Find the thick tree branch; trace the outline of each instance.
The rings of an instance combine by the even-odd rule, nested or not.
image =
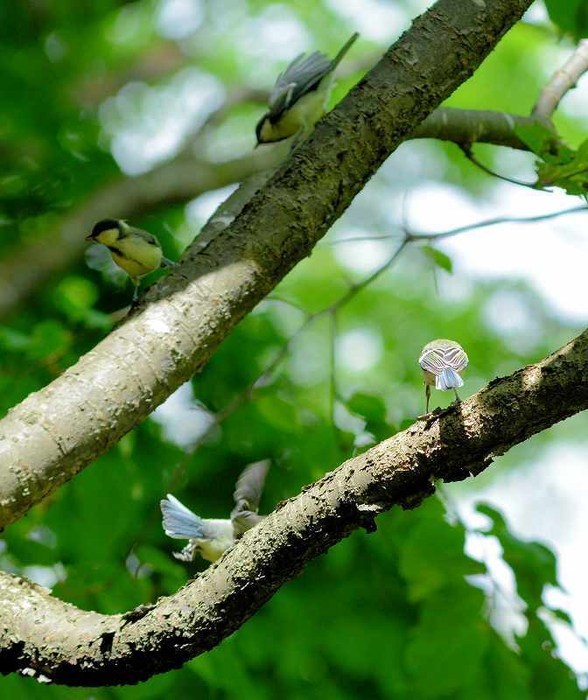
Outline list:
[[[90,686],[134,683],[170,669],[213,647],[241,626],[288,580],[296,576],[307,561],[319,555],[360,526],[373,531],[375,516],[395,505],[412,508],[433,492],[432,480],[457,481],[482,472],[499,455],[538,432],[588,407],[588,330],[549,357],[496,381],[465,401],[437,411],[343,465],[282,505],[212,566],[173,595],[123,615],[105,615],[82,611],[51,596],[45,589],[16,577],[0,573],[0,673],[29,670],[59,683]]]
[[[201,367],[232,329],[321,239],[384,160],[459,84],[469,77],[500,38],[530,4],[531,0],[488,0],[484,3],[440,0],[427,11],[332,112],[318,124],[313,134],[244,208],[234,221],[202,251],[198,244],[191,247],[177,271],[160,281],[145,298],[151,302],[45,389],[25,399],[0,422],[0,525],[11,522],[114,444]]]
[[[439,108],[426,118],[408,138],[415,139],[430,138],[452,142],[458,145],[469,146],[476,143],[484,143],[512,148],[520,150],[528,150],[527,146],[519,139],[515,132],[516,127],[533,125],[537,121],[530,117],[526,117],[504,112],[499,112],[484,110],[472,110],[449,108]]]

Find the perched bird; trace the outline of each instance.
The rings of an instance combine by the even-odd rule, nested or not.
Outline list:
[[[419,358],[419,363],[422,368],[425,386],[426,402],[426,410],[428,414],[431,389],[432,384],[439,390],[445,390],[454,389],[457,400],[460,400],[456,389],[464,385],[460,374],[467,366],[469,361],[467,355],[463,349],[457,342],[446,339],[436,339],[425,345]]]
[[[167,494],[167,498],[160,501],[163,520],[163,529],[169,537],[177,539],[188,539],[189,543],[179,552],[173,552],[176,558],[183,561],[192,561],[197,552],[207,561],[214,562],[247,531],[259,523],[264,517],[257,514],[266,476],[270,465],[269,459],[251,464],[245,468],[237,480],[233,496],[235,504],[229,519],[203,519],[190,510],[171,494]]]
[[[269,98],[268,110],[256,125],[257,144],[281,141],[301,132],[302,137],[307,135],[314,125],[324,114],[332,85],[334,71],[359,35],[354,33],[332,61],[321,52],[314,52],[307,57],[304,53],[296,57],[278,78]]]
[[[114,219],[105,219],[96,223],[86,240],[105,245],[108,249],[115,263],[128,274],[134,286],[133,302],[137,300],[140,276],[141,277],[162,267],[174,267],[178,264],[163,256],[161,245],[155,236],[143,230],[128,225],[124,220]]]

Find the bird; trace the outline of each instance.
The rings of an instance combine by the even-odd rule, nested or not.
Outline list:
[[[108,249],[114,262],[127,273],[134,287],[133,302],[138,299],[138,290],[141,277],[163,267],[177,267],[176,263],[164,257],[160,243],[154,235],[141,229],[130,226],[124,219],[104,219],[99,221],[94,225],[91,233],[85,237],[87,241],[102,244]]]
[[[332,86],[334,70],[359,36],[355,32],[332,60],[322,53],[317,51],[307,56],[303,53],[296,57],[278,77],[269,98],[268,104],[269,108],[256,125],[257,145],[285,140],[299,133],[304,137],[308,134],[314,125],[324,114]]]
[[[204,559],[213,563],[248,530],[255,526],[266,517],[258,514],[259,503],[270,464],[268,459],[248,465],[241,473],[236,483],[233,496],[235,504],[229,519],[203,519],[190,510],[171,494],[167,494],[166,498],[159,501],[162,514],[162,523],[165,534],[172,538],[189,540],[188,544],[179,552],[172,553],[176,559],[187,562],[192,561],[197,553]]]
[[[428,413],[432,384],[439,390],[454,390],[456,398],[459,402],[459,396],[456,389],[464,385],[460,373],[468,366],[469,358],[459,343],[448,339],[436,339],[425,345],[419,358],[419,363],[423,372],[426,400],[426,413]]]

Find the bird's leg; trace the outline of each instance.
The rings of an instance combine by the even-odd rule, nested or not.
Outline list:
[[[425,386],[426,404],[426,409],[425,413],[428,414],[429,412],[430,397],[431,393],[431,389],[430,385],[426,384]]]
[[[458,394],[457,389],[454,388],[454,391],[457,402],[460,402],[460,398]]]
[[[173,556],[179,561],[190,562],[194,560],[195,555],[198,550],[197,542],[190,541],[181,551],[177,552],[172,552]]]
[[[139,294],[139,281],[134,279],[131,279],[133,286],[133,294],[132,298],[131,307],[135,306],[138,300]]]

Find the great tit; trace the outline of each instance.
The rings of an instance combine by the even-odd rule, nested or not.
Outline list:
[[[139,283],[141,277],[162,267],[174,267],[178,264],[163,256],[161,245],[155,236],[143,230],[128,225],[124,220],[114,219],[105,219],[96,223],[86,240],[105,245],[108,249],[115,263],[128,274],[134,286],[133,302],[137,300]]]
[[[464,385],[460,374],[467,366],[469,361],[467,355],[463,349],[457,342],[446,339],[436,339],[425,345],[419,358],[419,363],[422,369],[425,386],[426,402],[426,412],[428,413],[432,384],[439,390],[454,390],[456,398],[459,402],[459,396],[456,389]]]
[[[182,561],[192,561],[197,553],[207,561],[214,562],[247,531],[259,523],[265,516],[258,515],[259,503],[270,464],[269,459],[248,465],[237,479],[233,496],[235,504],[229,519],[202,519],[169,493],[160,503],[163,519],[163,529],[169,537],[177,539],[189,539],[188,544],[179,552],[174,552],[174,557]]]
[[[332,60],[320,52],[314,52],[307,57],[304,53],[295,58],[278,78],[269,98],[268,110],[256,125],[257,144],[281,141],[299,133],[303,138],[307,135],[317,121],[323,116],[329,98],[333,80],[333,72],[359,35],[355,32]]]

